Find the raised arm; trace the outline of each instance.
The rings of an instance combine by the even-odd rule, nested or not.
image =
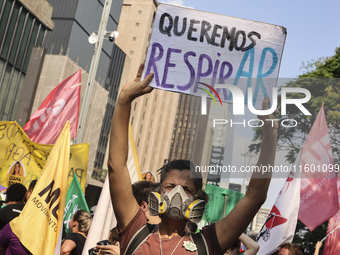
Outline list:
[[[126,227],[136,214],[139,207],[133,195],[132,191],[131,182],[126,162],[128,157],[128,128],[132,101],[139,96],[151,92],[153,88],[148,86],[153,77],[153,74],[149,74],[142,82],[141,77],[144,66],[143,63],[139,69],[135,80],[125,85],[122,89],[117,100],[113,116],[110,136],[109,149],[108,168],[110,191],[112,203],[119,229],[121,230]]]
[[[319,252],[321,248],[323,243],[319,241],[318,241],[315,247],[314,255],[319,255]]]
[[[248,236],[243,233],[242,233],[240,237],[239,236],[239,240],[243,243],[247,250],[244,253],[244,255],[256,255],[259,249],[260,249],[260,245],[258,244],[252,239]]]
[[[266,171],[260,168],[260,172],[253,173],[248,188],[247,192],[245,195],[228,215],[216,223],[216,233],[218,241],[222,250],[225,250],[231,246],[247,227],[266,199],[267,193],[271,178],[272,170]],[[258,167],[263,166],[273,166],[275,157],[277,141],[277,133],[278,125],[276,121],[264,121],[270,119],[275,119],[272,114],[268,116],[259,116],[264,122],[262,129],[263,133],[263,136],[260,155],[257,164]],[[262,107],[264,109],[269,109],[269,99],[265,97]]]

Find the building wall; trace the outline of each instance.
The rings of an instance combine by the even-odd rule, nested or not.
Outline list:
[[[201,165],[203,149],[204,145],[207,125],[207,116],[201,115],[201,99],[195,96],[183,94],[182,93],[179,97],[175,119],[173,127],[172,136],[169,155],[169,160],[180,159],[185,159],[190,160],[196,165]]]
[[[45,0],[35,0],[29,1],[25,0],[0,0],[0,89],[0,120],[15,120],[22,90],[25,83],[25,79],[29,62],[33,47],[42,45],[45,36],[45,32],[49,29],[53,29],[54,25],[53,21],[51,20],[52,8]]]
[[[96,170],[106,168],[107,162],[104,161],[106,150],[108,143],[111,126],[112,119],[115,106],[115,103],[117,99],[119,89],[119,85],[122,77],[122,71],[124,66],[126,54],[117,46],[114,46],[112,56],[109,67],[108,78],[105,84],[105,89],[109,90],[109,96],[108,101],[106,106],[105,115],[101,127],[100,138],[98,144],[98,149],[96,153],[96,159],[95,157],[94,167]]]
[[[168,160],[174,122],[176,113],[179,94],[154,89],[153,92],[134,101],[132,105],[132,110],[130,119],[140,165],[142,171],[150,171],[154,172],[164,165],[164,160]],[[124,0],[118,27],[118,31],[120,35],[115,42],[127,55],[131,60],[131,65],[128,77],[131,82],[135,77],[140,63],[144,62],[150,38],[154,18],[158,2],[151,0]]]
[[[129,57],[126,57],[125,60],[122,74],[121,75],[121,79],[120,81],[119,92],[123,85],[124,86],[129,80],[128,75],[130,70],[131,60]],[[107,165],[109,152],[109,146],[107,146],[102,168],[105,169],[107,169]],[[96,181],[92,178],[91,182],[94,183],[98,184],[100,183]]]
[[[25,85],[23,86],[21,95],[19,101],[20,102],[17,107],[16,115],[15,119],[19,125],[23,127],[29,120],[31,115],[31,110],[33,105],[36,92],[39,80],[46,53],[46,49],[42,47],[33,47],[32,52],[28,68],[27,74],[25,78]]]
[[[270,208],[261,207],[257,214],[255,216],[252,223],[252,227],[251,230],[260,231],[268,216],[271,210]]]
[[[88,37],[99,29],[105,0],[70,0],[66,1],[54,0],[48,0],[54,9],[52,19],[55,23],[55,31],[47,33],[44,45],[47,49],[47,54],[67,56],[87,73],[89,71],[94,51],[94,46],[88,42]],[[104,40],[96,75],[96,82],[101,85],[103,90],[106,89],[108,97],[102,99],[96,95],[100,93],[98,87],[92,95],[92,101],[97,100],[97,105],[90,105],[90,110],[94,107],[92,112],[88,114],[83,137],[82,142],[90,143],[90,150],[88,170],[88,183],[92,183],[91,176],[94,169],[106,168],[106,164],[104,160],[111,122],[112,116],[117,95],[126,54],[113,43],[108,40],[108,35],[106,35]],[[123,0],[112,0],[110,12],[107,22],[106,30],[116,32],[122,6]],[[87,83],[87,75],[84,75],[83,82]],[[94,185],[101,186],[102,184],[94,181]],[[96,118],[96,122],[91,121]],[[83,102],[81,99],[81,106]]]
[[[52,6],[45,0],[19,0],[20,3],[31,13],[45,26],[50,30],[53,30],[54,26],[54,22],[51,20]]]
[[[53,32],[47,32],[46,39],[44,45],[47,49],[47,54],[56,54],[67,55],[83,69],[88,72],[90,67],[94,46],[88,42],[88,38],[93,32],[97,31],[99,27],[103,9],[104,0],[93,0],[89,1],[83,0],[70,0],[66,1],[54,0],[47,0],[53,7],[53,12],[52,19],[55,23],[55,28]],[[110,62],[113,45],[113,43],[108,40],[104,40],[103,46],[96,76],[96,81],[104,86]],[[118,22],[123,0],[113,0],[109,18],[107,22],[107,31],[113,31],[117,30]]]

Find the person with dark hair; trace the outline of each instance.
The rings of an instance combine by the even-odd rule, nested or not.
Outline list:
[[[149,213],[148,199],[149,195],[152,191],[159,192],[160,187],[161,187],[159,183],[154,183],[150,181],[139,181],[132,185],[133,194],[138,204],[144,212],[147,218],[149,224],[157,224],[160,222],[160,218],[157,216],[151,216]],[[112,238],[119,238],[117,232],[117,227],[116,227],[110,231],[110,233],[109,241],[113,243],[113,245],[96,245],[93,251],[97,252],[101,251],[101,254],[119,254],[119,242],[114,241],[114,242],[110,240]],[[119,241],[119,239],[116,240]]]
[[[140,181],[133,184],[132,185],[133,194],[139,206],[142,206],[143,202],[148,203],[148,197],[151,191],[152,191],[152,187],[153,183],[150,181]]]
[[[303,255],[303,254],[299,246],[295,244],[287,242],[283,243],[279,246],[279,248],[278,255]]]
[[[141,65],[134,81],[127,84],[123,87],[117,100],[113,116],[110,138],[108,168],[111,198],[119,229],[121,254],[171,254],[192,254],[196,251],[204,249],[211,254],[223,254],[238,238],[249,224],[261,206],[265,202],[271,176],[271,171],[262,171],[261,166],[273,166],[275,157],[278,125],[273,115],[259,116],[260,119],[273,121],[263,121],[263,137],[259,159],[257,164],[261,170],[253,174],[246,194],[228,215],[219,221],[203,228],[199,234],[192,234],[187,227],[187,221],[198,222],[202,217],[205,205],[204,196],[201,173],[190,170],[195,168],[191,161],[181,160],[172,161],[163,168],[161,175],[161,193],[151,192],[149,202],[150,215],[161,215],[161,223],[155,228],[149,228],[145,214],[138,204],[130,187],[131,181],[127,167],[128,147],[128,126],[132,101],[136,98],[152,91],[148,85],[153,78],[153,74],[148,74],[142,82],[141,79],[144,65]],[[136,240],[134,236],[145,230],[151,233],[137,246],[130,246]],[[269,109],[269,101],[267,97],[263,103],[263,109]]]
[[[303,255],[303,253],[300,246],[296,244],[292,244],[293,246],[293,255]]]
[[[229,247],[225,253],[225,255],[240,255],[241,242],[238,238],[235,243]]]
[[[19,239],[13,232],[11,228],[9,222],[2,230],[0,234],[0,255],[10,254],[13,255],[31,255],[31,254],[21,243]],[[29,199],[32,193],[36,183],[36,180],[34,180],[30,183],[29,188],[25,194],[26,202]],[[14,186],[16,184],[14,184],[10,187]],[[8,253],[6,253],[7,251],[8,249]]]
[[[61,255],[81,255],[86,239],[92,220],[91,216],[87,211],[83,210],[78,210],[72,217],[71,221],[69,223],[70,229],[72,233],[68,234],[62,242],[61,249]]]
[[[104,241],[98,242],[95,248],[94,249],[94,254],[105,254],[118,255],[120,254],[119,243],[119,237],[117,231],[117,227],[116,227],[112,229],[111,228],[108,241],[111,243],[107,244],[101,244],[102,242],[106,242]]]
[[[134,196],[139,206],[141,207],[145,214],[148,220],[148,223],[153,224],[157,224],[160,222],[160,218],[156,215],[152,217],[149,213],[149,207],[148,202],[149,194],[154,190],[156,186],[153,182],[147,181],[140,181],[138,182],[137,182],[132,185],[133,193]]]
[[[0,210],[0,229],[3,229],[7,223],[8,223],[13,219],[17,217],[21,212],[24,206],[24,200],[27,190],[25,186],[19,183],[15,183],[10,186],[7,190],[6,201],[6,206]]]
[[[24,202],[26,203],[30,197],[32,193],[37,182],[37,180],[33,180],[33,182],[32,180],[27,191],[25,195]]]

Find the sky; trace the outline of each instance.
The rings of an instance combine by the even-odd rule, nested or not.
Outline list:
[[[337,25],[339,22],[338,10],[340,9],[340,1],[334,0],[326,0],[322,1],[310,0],[288,0],[284,1],[262,0],[243,0],[241,5],[239,1],[221,0],[159,0],[160,3],[164,3],[188,7],[203,11],[252,20],[283,26],[287,29],[287,34],[280,69],[279,78],[295,78],[304,72],[303,64],[324,57],[329,57],[334,55],[336,47],[340,47],[340,35]],[[273,178],[268,193],[268,198],[264,206],[271,208],[285,180],[281,179]],[[246,136],[250,140],[252,136],[251,130],[245,135],[245,132],[241,133],[236,129],[234,141],[239,141],[236,136]],[[284,153],[277,153],[277,164],[284,163]]]

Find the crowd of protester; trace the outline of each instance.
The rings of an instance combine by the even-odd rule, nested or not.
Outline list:
[[[117,100],[113,117],[110,137],[108,171],[112,204],[117,221],[117,226],[111,230],[108,240],[103,240],[90,250],[88,254],[171,254],[191,254],[195,252],[201,254],[256,255],[260,247],[255,241],[243,233],[261,206],[265,202],[271,177],[271,172],[254,174],[249,184],[247,193],[226,217],[197,231],[197,224],[201,219],[208,196],[203,189],[201,173],[190,171],[195,168],[192,162],[185,160],[174,160],[165,165],[159,170],[160,182],[156,183],[151,182],[152,176],[151,171],[146,173],[143,181],[133,184],[131,189],[131,182],[126,163],[128,154],[128,124],[130,116],[131,105],[134,99],[152,91],[148,85],[153,78],[153,74],[147,75],[145,79],[141,79],[143,65],[141,65],[135,80],[124,86]],[[27,190],[23,184],[14,184],[8,188],[7,193],[6,206],[0,210],[0,254],[31,254],[21,243],[11,230],[9,222],[19,215],[32,192],[37,181],[33,181]],[[75,212],[69,224],[71,232],[63,240],[60,254],[81,255],[92,220],[91,216],[87,211],[80,210]],[[273,165],[276,151],[277,133],[277,124],[273,115],[259,117],[265,119],[272,119],[272,122],[265,121],[262,128],[263,136],[258,165]],[[277,248],[277,255],[302,255],[301,250],[296,244],[284,243]],[[269,100],[265,99],[263,105],[264,110],[269,108]],[[317,255],[322,244],[318,242],[315,255]],[[246,249],[241,249],[241,242]]]

